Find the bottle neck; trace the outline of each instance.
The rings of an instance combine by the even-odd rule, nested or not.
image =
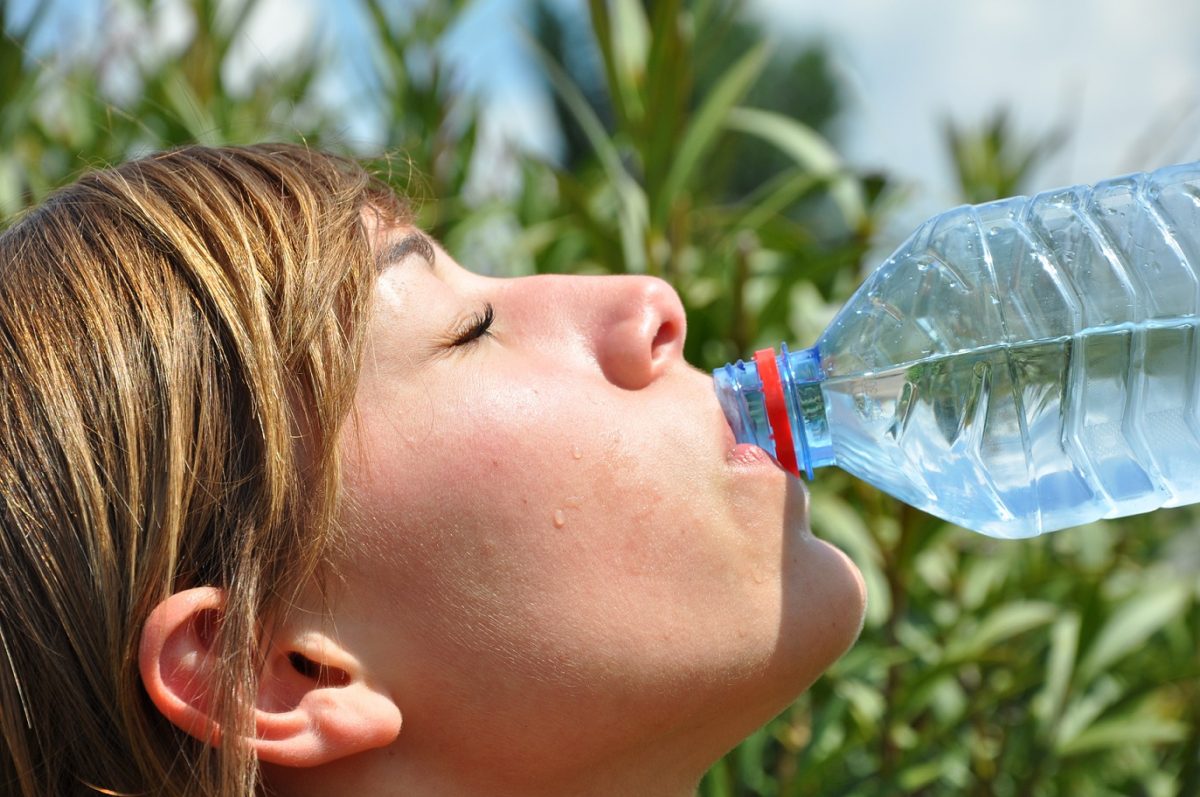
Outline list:
[[[739,361],[714,371],[714,383],[722,407],[738,442],[754,444],[769,452],[781,467],[797,476],[803,471],[810,479],[814,468],[835,463],[821,384],[825,377],[820,365],[820,356],[817,346],[790,353],[784,343],[777,355],[771,348],[757,352],[752,362]]]
[[[824,394],[822,385],[826,377],[821,367],[819,350],[816,346],[789,353],[786,344],[781,344],[781,353],[778,358],[782,380],[782,392],[788,404],[788,414],[791,424],[793,436],[799,443],[803,453],[803,462],[807,475],[811,480],[813,468],[834,465],[835,459],[826,411]]]

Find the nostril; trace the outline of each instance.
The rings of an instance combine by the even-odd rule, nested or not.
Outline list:
[[[673,322],[667,321],[660,325],[651,344],[652,351],[657,351],[664,346],[672,343],[678,338],[678,328]]]
[[[592,331],[593,353],[605,376],[614,384],[627,389],[639,389],[649,385],[681,358],[686,329],[686,321],[681,301],[672,287],[661,279],[642,276],[598,278],[596,297],[602,297],[603,303]]]

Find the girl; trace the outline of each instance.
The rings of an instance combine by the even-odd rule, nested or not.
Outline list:
[[[857,637],[865,603],[860,574],[841,553],[807,533],[806,493],[756,448],[734,445],[706,376],[682,362],[685,317],[677,295],[662,281],[638,276],[487,278],[467,271],[413,225],[406,204],[352,162],[292,145],[177,150],[87,175],[23,217],[0,237],[0,775],[8,794],[687,795],[712,762],[801,693]]]

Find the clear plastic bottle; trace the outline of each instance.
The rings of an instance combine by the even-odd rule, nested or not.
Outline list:
[[[1200,162],[1102,182],[951,210],[927,221],[861,286],[813,347],[799,351],[765,351],[714,372],[718,396],[739,441],[758,444],[794,474],[832,463],[918,508],[984,534],[1005,538],[1026,537],[1087,522],[1200,501],[1200,343],[1197,339],[1200,304]]]

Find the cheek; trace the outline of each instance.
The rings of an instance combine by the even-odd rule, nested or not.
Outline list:
[[[475,466],[466,469],[473,481],[465,489],[476,494],[466,508],[489,521],[502,542],[521,546],[515,553],[526,566],[541,565],[543,579],[579,578],[582,570],[599,575],[635,574],[667,569],[688,553],[682,538],[709,517],[679,461],[669,461],[670,450],[661,444],[662,429],[648,433],[629,418],[629,409],[588,402],[575,396],[556,396],[549,389],[513,395],[477,411],[472,419],[478,433],[461,438],[461,454],[476,457]]]
[[[670,478],[671,464],[635,429],[626,429],[628,413],[555,392],[554,388],[526,386],[488,393],[488,400],[443,406],[409,414],[417,423],[382,422],[367,417],[362,436],[371,446],[369,467],[347,466],[361,475],[356,486],[361,508],[373,510],[374,520],[363,529],[376,551],[367,559],[388,564],[386,578],[404,593],[405,603],[433,600],[474,615],[524,613],[544,619],[592,602],[620,600],[621,585],[641,584],[640,591],[666,591],[666,584],[709,579],[722,569],[703,559],[698,530],[711,516],[703,511],[686,479]]]

